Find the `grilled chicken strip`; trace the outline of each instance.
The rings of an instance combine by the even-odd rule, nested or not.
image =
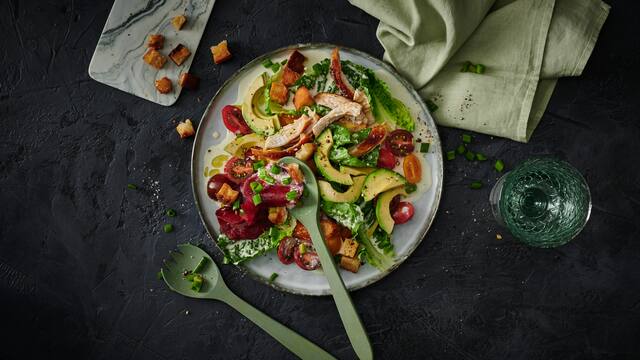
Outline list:
[[[276,133],[267,137],[265,141],[264,149],[267,149],[281,147],[286,145],[298,139],[299,137],[312,122],[312,119],[306,115],[303,114],[300,118],[297,119],[292,123],[283,127]]]
[[[331,93],[318,93],[314,98],[315,103],[332,109],[345,104],[351,103],[352,101],[340,95],[335,94]]]
[[[327,127],[332,123],[337,120],[344,117],[350,117],[356,119],[361,118],[363,114],[361,105],[355,102],[351,102],[335,107],[331,111],[321,118],[314,124],[312,129],[315,136],[317,136]]]

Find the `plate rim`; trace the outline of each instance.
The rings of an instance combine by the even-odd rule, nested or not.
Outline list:
[[[429,116],[427,120],[433,124],[433,129],[427,125],[432,137],[431,147],[435,144],[438,150],[436,154],[437,158],[436,165],[438,169],[439,187],[436,191],[434,199],[434,208],[423,224],[420,233],[420,240],[410,247],[405,255],[395,259],[395,263],[384,271],[380,271],[370,279],[347,289],[351,292],[362,289],[382,279],[399,267],[408,257],[412,255],[424,239],[432,225],[438,210],[441,200],[443,188],[443,180],[444,174],[442,149],[437,125],[425,102],[420,96],[414,86],[394,69],[391,65],[366,52],[349,47],[323,42],[313,43],[301,43],[288,45],[259,55],[238,69],[222,84],[211,98],[198,124],[192,147],[191,162],[191,181],[192,193],[199,217],[209,237],[218,250],[222,251],[215,240],[215,233],[205,219],[196,189],[196,166],[195,161],[196,151],[200,144],[200,140],[204,131],[202,125],[206,118],[214,101],[219,95],[224,90],[242,73],[260,63],[263,59],[285,51],[298,49],[299,50],[338,47],[354,54],[364,57],[382,67],[397,79],[408,91],[421,107],[423,112]],[[292,289],[280,286],[257,274],[240,264],[234,266],[255,280],[282,292],[298,295],[311,296],[324,296],[331,295],[330,290],[316,291],[307,291],[303,289]]]

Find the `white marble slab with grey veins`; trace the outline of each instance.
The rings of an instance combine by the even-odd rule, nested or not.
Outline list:
[[[188,72],[214,4],[215,0],[115,0],[115,1],[89,66],[89,75],[97,81],[165,106],[171,106],[180,95],[181,89],[176,83],[181,72]],[[166,56],[178,44],[184,44],[193,54],[179,67],[168,58],[162,69],[157,70],[143,61],[143,56],[147,49],[147,39],[149,34],[161,34],[165,36],[164,47],[159,51]],[[155,88],[155,80],[165,76],[172,80],[173,92],[161,95]],[[181,31],[176,31],[170,22],[173,17],[183,14],[189,19]]]

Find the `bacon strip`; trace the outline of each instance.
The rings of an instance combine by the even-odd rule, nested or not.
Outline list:
[[[336,85],[340,90],[344,96],[351,100],[353,99],[354,95],[354,89],[348,81],[343,73],[341,68],[341,64],[339,54],[339,48],[336,47],[332,52],[330,70],[333,78]]]

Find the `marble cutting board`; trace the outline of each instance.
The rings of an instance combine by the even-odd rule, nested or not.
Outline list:
[[[180,95],[181,89],[176,83],[181,72],[188,72],[214,4],[215,0],[116,0],[108,18],[89,66],[89,75],[97,81],[165,106],[171,106]],[[157,70],[143,61],[143,56],[147,49],[148,34],[163,34],[165,38],[164,47],[159,51],[166,56],[179,43],[184,44],[191,52],[191,56],[179,67],[168,58],[162,69]],[[172,80],[173,92],[161,95],[155,88],[155,80],[165,76]],[[181,31],[176,31],[170,22],[173,17],[182,14],[189,19]]]

